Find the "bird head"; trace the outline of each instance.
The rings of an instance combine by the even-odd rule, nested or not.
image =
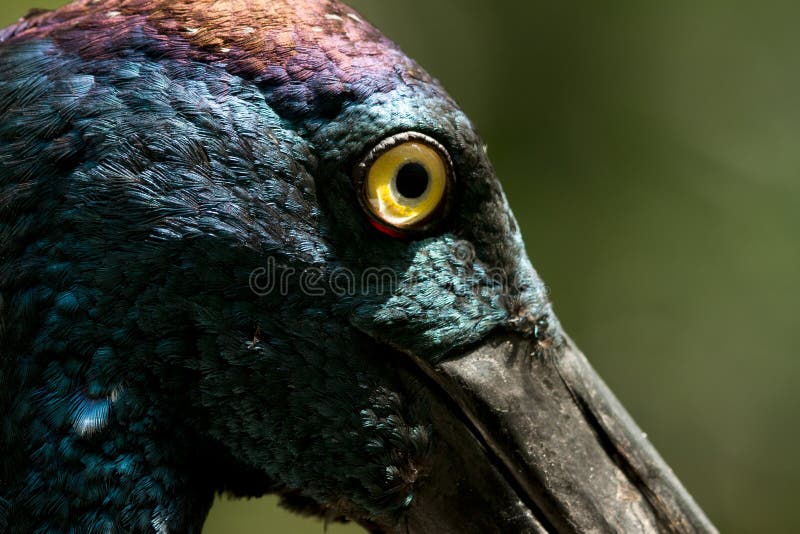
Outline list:
[[[215,491],[246,495],[280,493],[288,507],[333,518],[347,518],[381,531],[448,532],[700,531],[713,528],[559,326],[543,283],[528,260],[519,230],[475,127],[436,81],[354,11],[336,1],[242,0],[80,0],[54,12],[30,17],[0,33],[0,200],[3,375],[12,389],[0,401],[9,413],[0,443],[13,452],[1,467],[0,520],[34,526],[108,525],[125,530],[186,531],[200,526]]]

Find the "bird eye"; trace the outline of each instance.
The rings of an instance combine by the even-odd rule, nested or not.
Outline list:
[[[381,230],[392,229],[402,232],[425,230],[441,218],[445,210],[453,179],[452,165],[448,153],[439,143],[425,135],[411,132],[397,135],[385,140],[373,149],[361,165],[362,193],[362,204]]]

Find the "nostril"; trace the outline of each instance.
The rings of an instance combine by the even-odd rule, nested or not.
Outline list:
[[[535,320],[533,328],[533,333],[534,337],[537,341],[541,341],[547,337],[547,333],[549,329],[549,317],[546,313]]]
[[[523,308],[514,313],[510,313],[511,317],[509,321],[509,325],[512,329],[538,340],[540,339],[549,328],[549,317],[547,313],[538,314],[531,312]]]
[[[555,325],[557,321],[553,321],[549,312],[533,313],[521,308],[518,313],[513,315],[508,324],[509,329],[517,332],[530,339],[535,341],[535,354],[540,356],[546,353],[557,345],[556,341],[557,337],[556,329]]]

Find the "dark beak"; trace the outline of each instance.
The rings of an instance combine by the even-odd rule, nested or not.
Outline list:
[[[414,357],[405,368],[426,386],[420,389],[432,417],[435,439],[427,477],[419,482],[409,509],[399,521],[380,527],[390,531],[427,533],[548,532],[568,533],[587,532],[717,532],[713,526],[580,351],[568,338],[558,347],[542,352],[536,340],[512,332],[495,335],[482,345],[434,366]]]

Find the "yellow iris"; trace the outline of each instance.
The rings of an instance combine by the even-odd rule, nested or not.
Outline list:
[[[390,225],[403,229],[424,223],[440,207],[446,196],[448,181],[448,166],[443,157],[438,151],[422,142],[408,141],[388,149],[374,161],[368,171],[365,182],[365,198],[367,206],[378,219]]]

